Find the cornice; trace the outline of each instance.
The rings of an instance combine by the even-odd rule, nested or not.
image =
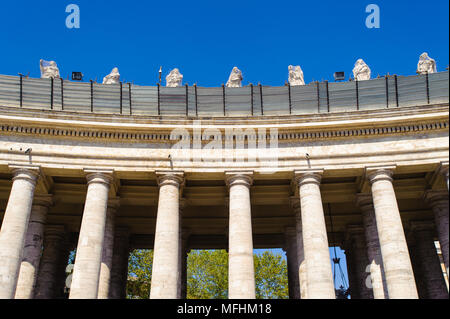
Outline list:
[[[252,119],[233,118],[232,124],[224,124],[223,119],[211,119],[201,122],[201,129],[216,128],[224,135],[227,128],[254,128],[254,133],[245,140],[257,140],[259,132],[257,128],[266,129],[270,127],[278,129],[278,140],[286,142],[331,139],[362,138],[376,136],[388,136],[402,134],[421,134],[432,131],[448,131],[449,123],[449,114],[447,106],[437,106],[433,108],[427,107],[404,108],[385,110],[351,112],[340,114],[331,113],[303,116],[251,118]],[[109,116],[110,122],[103,122],[107,117],[98,118],[98,114],[68,114],[64,112],[48,112],[9,108],[6,113],[1,113],[5,107],[0,107],[0,134],[23,135],[65,139],[69,138],[80,139],[110,140],[124,142],[146,142],[177,143],[180,139],[171,139],[170,132],[176,128],[186,129],[190,136],[191,140],[202,140],[205,144],[212,140],[203,140],[200,134],[196,134],[196,129],[193,125],[197,123],[195,119],[189,120],[178,120],[141,118],[137,119],[127,116],[120,118],[116,115]],[[270,131],[267,131],[266,139],[271,139]],[[243,120],[248,123],[245,127]]]

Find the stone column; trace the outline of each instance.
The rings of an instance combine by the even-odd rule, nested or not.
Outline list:
[[[159,197],[157,218],[155,234],[154,255],[153,261],[152,276],[150,299],[176,299],[178,295],[178,287],[180,275],[179,262],[179,214],[180,188],[184,178],[184,172],[157,172],[159,188]]]
[[[368,280],[367,284],[371,283],[374,299],[388,299],[388,294],[386,280],[381,252],[380,244],[379,240],[374,207],[372,197],[370,194],[357,194],[357,204],[362,211],[363,223],[367,248],[367,254],[370,266],[365,270],[370,272],[370,281]]]
[[[98,295],[99,280],[102,257],[102,251],[105,232],[106,216],[109,190],[113,172],[111,171],[98,171],[86,170],[87,175],[88,187],[80,231],[70,293],[69,299],[97,299]]]
[[[348,238],[348,242],[347,246],[351,251],[353,259],[353,270],[355,278],[354,285],[357,285],[356,291],[358,291],[358,299],[375,299],[371,288],[368,284],[367,278],[371,274],[367,271],[367,267],[370,265],[367,252],[367,248],[364,231],[364,227],[357,225],[350,225],[347,229]],[[352,292],[354,287],[350,286]],[[354,299],[352,294],[352,299]]]
[[[98,294],[98,299],[109,299],[109,294],[113,254],[114,238],[114,223],[116,212],[120,204],[120,199],[116,198],[117,199],[110,199],[108,202],[105,230],[102,253],[102,260],[100,272]]]
[[[324,214],[320,190],[320,184],[323,170],[308,170],[306,171],[295,171],[295,178],[299,188],[302,221],[303,239],[304,253],[306,262],[307,282],[307,291],[309,299],[335,299],[336,297],[334,285],[330,258],[328,241]]]
[[[67,243],[66,242],[66,230],[64,225],[48,225],[45,227],[44,240],[44,247],[41,259],[36,283],[36,287],[34,297],[36,299],[54,299],[58,297],[57,295],[58,277],[57,275],[60,264],[61,256]]]
[[[366,168],[371,187],[378,232],[389,296],[392,299],[417,299],[418,295],[409,253],[393,186],[393,179],[392,177],[395,166],[388,167]]]
[[[109,299],[126,299],[126,288],[128,276],[128,264],[130,247],[129,244],[130,238],[130,234],[128,228],[124,227],[116,227],[114,231],[114,238],[113,259],[111,271],[110,287],[109,292]]]
[[[254,265],[251,211],[250,188],[253,181],[253,172],[226,172],[226,180],[229,190],[229,286],[229,299],[256,299]]]
[[[20,268],[22,260],[24,246],[32,205],[36,183],[39,175],[39,167],[15,166],[10,166],[13,176],[12,180],[13,182],[8,202],[1,227],[0,234],[0,299],[13,299],[14,297]]]
[[[303,238],[302,224],[301,213],[300,198],[296,197],[291,197],[291,205],[294,210],[296,221],[296,240],[297,258],[297,262],[298,268],[297,268],[299,280],[300,299],[308,299],[307,292],[307,280],[306,263],[304,255]]]
[[[428,203],[432,208],[434,214],[435,224],[437,228],[438,237],[441,248],[442,254],[447,272],[447,274],[450,274],[449,271],[449,197],[448,192],[444,191],[429,191],[425,193],[425,198]]]
[[[432,222],[420,221],[411,221],[411,230],[415,239],[416,247],[417,260],[420,266],[420,273],[423,277],[423,281],[425,286],[425,297],[428,299],[448,299],[449,296],[443,274],[436,248],[433,238],[432,233],[434,229],[434,225]]]
[[[35,286],[42,252],[44,235],[44,226],[46,222],[47,213],[49,208],[52,204],[52,195],[38,195],[34,197],[31,214],[26,236],[22,261],[20,269],[16,291],[15,295],[15,299],[33,299]]]
[[[299,271],[297,251],[297,236],[296,228],[292,227],[285,228],[285,248],[287,260],[288,277],[289,299],[300,299]]]

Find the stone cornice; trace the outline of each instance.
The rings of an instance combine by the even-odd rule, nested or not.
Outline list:
[[[256,133],[249,136],[247,140],[254,140],[258,138],[258,128],[265,129],[274,128],[278,129],[278,140],[285,141],[360,138],[364,138],[368,136],[388,136],[402,134],[413,134],[434,131],[449,131],[448,107],[435,106],[434,108],[426,107],[403,108],[384,110],[319,114],[298,116],[253,118],[247,119],[235,118],[228,123],[224,120],[214,119],[202,120],[201,129],[214,128],[219,129],[223,135],[226,128],[254,129]],[[48,112],[16,109],[8,111],[0,115],[0,134],[27,135],[54,138],[68,138],[108,140],[114,140],[122,142],[146,142],[177,143],[180,139],[171,139],[170,134],[171,130],[178,128],[187,130],[191,136],[191,140],[201,140],[201,134],[195,134],[195,119],[188,120],[139,118],[125,116],[121,118],[117,116],[99,117],[98,115],[58,112]],[[266,138],[270,140],[270,134],[268,130]],[[203,143],[207,143],[211,140],[204,140]]]

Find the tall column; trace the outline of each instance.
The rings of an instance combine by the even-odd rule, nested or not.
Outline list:
[[[306,261],[304,256],[303,237],[300,200],[298,197],[291,197],[291,205],[294,210],[296,221],[296,239],[297,259],[297,263],[298,267],[297,269],[299,280],[300,299],[308,299],[307,290],[307,282]]]
[[[253,180],[253,172],[226,172],[226,180],[229,190],[229,288],[229,299],[256,299],[253,251],[250,190]]]
[[[305,171],[296,171],[294,176],[299,187],[302,221],[303,239],[304,253],[306,262],[307,282],[307,291],[309,299],[335,299],[336,297],[331,266],[329,249],[323,205],[321,197],[320,186],[323,170],[309,170]]]
[[[442,254],[447,272],[447,274],[450,274],[449,271],[449,197],[448,192],[444,191],[429,191],[425,193],[425,198],[429,204],[432,208],[434,214],[435,224],[437,228],[438,237],[441,248]]]
[[[52,195],[38,195],[34,197],[31,214],[26,236],[22,261],[19,274],[15,297],[17,299],[33,299],[37,275],[42,252],[44,233],[44,227],[46,220],[48,210],[52,203]]]
[[[69,299],[97,299],[98,295],[99,280],[102,257],[102,251],[105,232],[106,216],[109,190],[113,172],[111,171],[100,171],[84,170],[87,174],[88,187],[80,231],[70,293]]]
[[[348,244],[347,246],[351,251],[353,259],[353,270],[355,277],[354,286],[357,285],[356,290],[358,293],[358,299],[373,299],[374,297],[372,290],[367,283],[367,277],[370,275],[367,271],[367,267],[369,264],[369,259],[367,253],[367,249],[365,237],[364,230],[362,226],[355,225],[351,225],[347,227],[348,240]],[[355,287],[350,287],[352,292]]]
[[[179,260],[179,214],[180,188],[184,178],[184,172],[157,172],[159,188],[159,197],[157,218],[155,236],[154,253],[150,299],[176,299],[178,295],[178,282],[180,277]]]
[[[65,240],[66,230],[64,225],[48,225],[45,227],[44,238],[44,247],[40,263],[36,284],[34,299],[54,299],[58,297],[57,295],[58,277],[57,275],[62,253],[66,244]]]
[[[108,203],[106,219],[104,240],[103,244],[102,255],[102,260],[100,272],[98,294],[98,299],[109,299],[109,294],[113,254],[114,238],[114,222],[117,209],[120,205],[120,201],[117,197],[116,199],[110,199]]]
[[[370,272],[370,283],[372,287],[374,299],[388,299],[388,294],[386,280],[381,252],[381,249],[378,234],[375,213],[372,197],[370,194],[357,194],[357,204],[362,211],[363,223],[367,248],[367,254],[370,266],[367,270]]]
[[[414,236],[416,244],[416,248],[417,260],[420,266],[420,273],[423,277],[423,281],[425,286],[425,297],[428,299],[447,299],[449,297],[442,270],[436,248],[434,242],[432,234],[434,227],[433,222],[419,221],[411,221],[411,230]]]
[[[109,299],[126,299],[126,288],[128,276],[128,265],[130,246],[129,242],[130,240],[130,234],[128,228],[124,227],[116,227],[114,231],[114,238],[113,259],[111,271],[111,275],[109,293]]]
[[[0,234],[0,299],[13,299],[14,297],[20,268],[22,260],[24,244],[30,216],[36,183],[39,175],[39,167],[15,166],[10,166],[13,176],[12,180],[13,182],[8,202],[1,227]]]
[[[395,166],[388,167],[366,168],[371,187],[378,232],[389,296],[392,299],[417,299],[418,295],[409,253],[393,186],[393,179],[392,177]]]

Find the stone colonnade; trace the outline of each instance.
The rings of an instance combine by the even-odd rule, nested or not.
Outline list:
[[[64,273],[62,260],[67,259],[68,246],[63,225],[48,225],[44,228],[47,212],[53,200],[50,195],[34,195],[35,186],[40,174],[39,167],[25,166],[11,166],[14,181],[0,232],[0,298],[55,298],[55,291],[61,288],[54,273]],[[366,168],[366,176],[371,186],[371,193],[357,195],[357,202],[362,214],[363,225],[349,225],[346,246],[353,284],[354,298],[397,299],[415,299],[419,296],[416,284],[419,280],[412,262],[394,191],[392,176],[396,166]],[[74,299],[89,299],[124,298],[129,248],[129,229],[114,227],[114,217],[119,201],[109,197],[114,172],[106,170],[85,170],[88,185],[69,298]],[[335,299],[335,293],[321,192],[320,188],[323,170],[302,170],[294,172],[294,180],[298,188],[299,198],[290,198],[295,214],[295,226],[285,230],[291,298],[314,299]],[[187,231],[181,225],[180,193],[184,183],[184,173],[180,171],[158,171],[159,198],[155,236],[153,268],[150,299],[176,299],[186,295],[186,279]],[[251,200],[251,189],[254,174],[250,171],[231,171],[224,174],[229,193],[229,299],[255,299],[255,286]],[[427,298],[448,298],[436,254],[433,250],[432,225],[411,224],[411,230],[416,243],[415,252],[420,258],[420,274],[424,279]],[[434,213],[435,223],[446,268],[448,268],[448,193],[429,191],[424,196]],[[448,180],[448,169],[442,173]]]

